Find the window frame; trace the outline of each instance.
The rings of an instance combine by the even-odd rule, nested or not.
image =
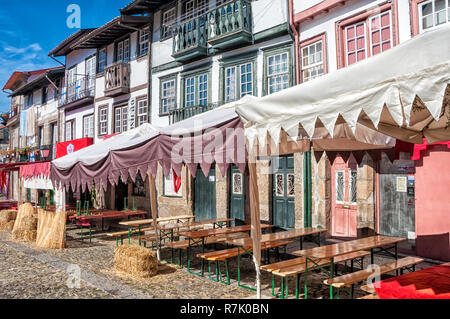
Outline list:
[[[164,26],[165,20],[165,14],[171,11],[174,11],[174,19],[168,22],[176,22],[177,20],[178,7],[176,2],[175,1],[175,5],[169,6],[161,10],[161,14],[160,33],[160,41],[163,41],[168,39],[172,37],[173,33],[172,27],[168,29],[170,30],[166,30],[166,27]]]
[[[151,27],[147,26],[138,31],[137,37],[138,39],[138,57],[141,57],[147,55],[150,50],[150,36],[151,36],[150,32],[150,28]],[[142,41],[142,34],[143,32],[147,32],[147,39],[146,41]],[[147,48],[145,53],[143,53],[142,46],[142,45],[146,43],[147,44]]]
[[[74,140],[75,138],[76,140],[75,122],[77,121],[74,119],[69,120],[65,121],[64,130],[64,132],[65,142]],[[67,139],[67,124],[71,123],[71,138],[69,139]]]
[[[299,56],[300,66],[300,83],[304,83],[313,80],[313,79],[306,81],[304,81],[303,76],[303,62],[302,49],[316,43],[320,41],[322,42],[322,58],[323,72],[322,76],[328,73],[327,52],[327,44],[326,33],[322,33],[318,35],[300,42],[299,46],[300,50],[299,49],[300,58]]]
[[[371,46],[370,38],[371,40],[369,21],[370,23],[370,18],[378,14],[382,14],[390,10],[391,26],[391,34],[392,48],[398,45],[399,41],[398,16],[398,8],[397,0],[393,0],[392,3],[384,3],[373,7],[351,16],[345,18],[335,23],[335,29],[337,40],[336,54],[337,66],[338,69],[348,66],[347,61],[347,57],[345,48],[346,46],[346,42],[345,27],[355,24],[364,20],[366,24],[366,48]],[[372,56],[371,49],[370,47],[366,52],[366,59]]]
[[[83,138],[94,138],[95,134],[95,117],[93,112],[92,114],[90,114],[83,116]],[[86,135],[86,122],[85,122],[87,118],[92,118],[91,131],[92,129],[92,136],[90,136]]]
[[[184,108],[184,107],[207,106],[211,104],[212,99],[211,82],[212,84],[211,77],[211,68],[209,65],[208,67],[200,70],[196,70],[195,72],[191,72],[185,73],[181,75],[181,90],[182,88],[181,97],[181,101],[180,106]],[[206,88],[207,86],[206,94],[207,92],[206,104],[200,104],[199,83],[199,78],[202,76],[207,76],[207,82]],[[186,96],[187,92],[186,91],[186,79],[194,79],[194,98],[193,105],[188,106]]]
[[[112,130],[113,134],[122,133],[128,131],[128,104],[120,104],[122,105],[117,105],[113,106],[113,119],[112,123],[113,125]],[[117,125],[116,112],[118,110],[120,110],[120,131],[115,130],[117,129],[116,123]],[[125,115],[125,119],[123,118],[124,112],[124,108],[126,111]],[[123,126],[125,125],[126,127]]]
[[[170,174],[169,177],[163,176],[165,175],[162,176],[163,182],[163,196],[165,197],[178,198],[182,198],[183,196],[183,177],[181,176],[179,176],[181,180],[181,185],[179,190],[178,193],[175,193],[174,187],[173,176],[173,172],[171,167],[169,173]],[[166,184],[169,180],[170,178],[170,184],[172,187],[172,192],[167,193],[167,188]]]
[[[109,109],[109,105],[103,105],[98,107],[98,135],[99,137],[103,136],[108,135],[108,129]],[[106,110],[106,118],[103,122],[102,119],[102,111],[105,111]],[[105,127],[106,132],[103,133],[102,130],[102,124],[105,123],[104,127]]]
[[[169,115],[170,111],[177,108],[177,93],[178,79],[177,75],[172,75],[160,78],[160,85],[159,106],[159,116],[164,116]],[[173,96],[174,104],[172,109],[166,108],[168,109],[164,111],[166,112],[163,112],[163,99],[167,99],[167,97],[163,97],[163,91],[164,91],[163,87],[164,83],[166,83],[170,82],[173,81],[174,83],[174,94]]]
[[[294,64],[292,60],[293,53],[292,51],[293,47],[291,42],[289,44],[280,48],[276,49],[272,49],[264,51],[264,64],[263,75],[264,73],[263,80],[263,96],[269,95],[269,77],[268,73],[269,63],[269,58],[278,55],[287,54],[287,58],[288,66],[287,65],[288,73],[287,71],[288,77],[288,88],[293,86],[293,72],[292,68]]]
[[[142,98],[140,98],[136,100],[136,127],[138,127],[143,124],[149,122],[149,107],[148,98],[146,97]],[[146,114],[144,115],[142,115],[138,112],[140,112],[140,108],[139,104],[142,102],[146,102]],[[142,117],[145,116],[147,120],[140,123],[140,117]]]
[[[438,28],[443,25],[450,23],[450,5],[449,0],[444,0],[445,6],[445,7],[442,11],[446,12],[446,17],[445,22],[438,25],[435,24],[436,20],[436,15],[435,4],[436,0],[423,0],[425,1],[421,1],[416,4],[416,8],[418,13],[418,18],[417,22],[419,30],[418,31],[419,34]],[[423,29],[423,22],[422,7],[429,3],[433,4],[432,5],[432,11],[431,15],[433,19],[433,26],[429,28],[425,29]]]
[[[239,59],[234,61],[222,62],[220,72],[221,72],[220,79],[220,93],[219,95],[223,103],[227,103],[232,102],[238,100],[243,97],[242,92],[242,84],[241,79],[242,75],[241,71],[241,67],[245,65],[251,64],[252,72],[251,71],[252,79],[252,94],[245,94],[247,95],[258,96],[257,79],[257,58],[253,55],[250,57],[243,57]],[[227,100],[227,69],[235,68],[235,86],[234,90],[235,94],[235,99]]]
[[[103,74],[107,65],[107,47],[105,46],[106,47],[98,48],[96,56],[97,56],[96,60],[97,68],[97,74]],[[104,59],[105,60],[101,59],[101,52],[105,51],[104,55]],[[103,65],[103,70],[101,70],[101,66]]]
[[[117,41],[116,42],[114,46],[115,52],[114,56],[115,58],[115,62],[118,63],[122,62],[125,63],[129,63],[131,60],[131,40],[130,36],[126,36],[126,37],[121,39]],[[120,49],[119,48],[122,43],[122,56],[119,60],[119,58]],[[127,43],[128,48],[127,52],[125,49],[125,45]],[[129,56],[125,60],[126,55]]]

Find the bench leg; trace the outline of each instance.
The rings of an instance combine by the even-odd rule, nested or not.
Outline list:
[[[217,262],[217,266],[219,270],[219,274],[220,282],[227,285],[230,285],[230,279],[228,265],[228,260],[225,260],[224,263],[225,263],[225,267],[227,279],[227,281],[224,281],[222,277],[222,274],[220,268],[220,261]]]
[[[302,275],[298,274],[297,273],[296,280],[296,288],[295,293],[296,299],[299,299],[299,290],[300,276]]]
[[[89,229],[89,241],[91,244],[92,240],[92,227],[90,224]]]
[[[244,288],[254,291],[256,291],[256,289],[252,287],[241,284],[240,279],[240,261],[241,255],[238,251],[238,286]],[[239,251],[239,248],[238,249]]]
[[[351,265],[351,272],[355,271],[354,270],[354,260],[353,259],[350,261]]]
[[[211,277],[211,261],[208,260],[208,273],[209,279],[215,282],[218,282],[219,280],[218,267],[219,269],[218,261],[215,261],[216,267],[216,277],[215,279]]]
[[[272,295],[277,298],[284,299],[285,291],[284,284],[285,278],[283,277],[281,277],[281,281],[280,294],[276,294],[275,291],[275,276],[276,275],[272,274]]]

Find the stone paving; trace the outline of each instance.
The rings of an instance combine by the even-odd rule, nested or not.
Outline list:
[[[226,285],[209,280],[206,265],[204,278],[191,274],[184,268],[164,262],[160,267],[158,276],[147,279],[137,279],[114,270],[113,264],[115,241],[100,234],[95,234],[91,244],[86,240],[80,241],[76,230],[69,226],[67,232],[67,248],[62,250],[35,249],[32,243],[14,241],[8,231],[0,231],[0,288],[0,298],[14,299],[19,298],[60,298],[69,299],[76,298],[99,299],[103,298],[138,299],[142,298],[171,299],[215,299],[252,298],[256,292],[237,286],[237,261],[233,260],[229,262],[231,285]],[[327,273],[314,271],[308,278],[308,298],[329,299],[329,287],[321,284],[327,277]],[[241,262],[241,279],[245,285],[251,285],[256,277],[252,258],[243,258]],[[272,276],[262,271],[262,294],[264,298],[272,298]],[[80,271],[81,277],[80,285],[74,288],[71,282],[73,268]],[[295,283],[292,279],[289,285],[290,299],[294,296]],[[388,262],[391,258],[376,256],[375,263]],[[193,260],[192,269],[198,272],[200,268],[199,260]],[[170,260],[170,253],[166,249],[161,256],[164,260]],[[298,241],[288,247],[287,251],[298,250]],[[360,289],[356,288],[354,296],[359,297],[365,295]],[[433,265],[429,263],[421,263],[418,268],[426,268]],[[303,293],[304,279],[301,279],[299,292]],[[315,247],[313,243],[305,243],[304,248]],[[346,298],[346,292],[342,292],[341,297]],[[278,278],[276,283],[279,288],[280,282]],[[342,272],[344,266],[337,268]],[[370,260],[366,257],[366,266]],[[218,244],[217,249],[222,248]]]

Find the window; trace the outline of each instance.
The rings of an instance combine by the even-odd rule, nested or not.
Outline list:
[[[324,73],[324,57],[323,53],[324,45],[322,39],[311,44],[301,47],[301,68],[302,82],[306,82],[314,79],[323,75]]]
[[[95,87],[95,77],[96,71],[95,73],[96,63],[96,58],[95,56],[86,60],[86,68],[87,84],[87,88],[90,88],[88,89],[93,90]],[[93,94],[96,92],[89,92]]]
[[[271,94],[285,89],[289,87],[289,63],[288,61],[289,55],[286,51],[284,53],[272,55],[267,57],[267,77],[268,93]]]
[[[104,106],[99,108],[99,117],[98,115],[99,121],[99,135],[104,135],[108,134],[108,107],[106,106]]]
[[[183,3],[183,15],[182,20],[185,21],[199,16],[200,15],[205,13],[208,9],[208,1],[206,0],[188,0]]]
[[[348,66],[362,60],[367,57],[366,41],[366,25],[365,21],[359,23],[348,26],[345,28],[346,42],[346,60]]]
[[[42,95],[41,104],[46,104],[48,99],[48,87],[44,87],[42,90]]]
[[[75,120],[69,120],[71,121],[67,121],[65,125],[65,141],[70,141],[75,139]]]
[[[175,86],[176,80],[177,79],[174,78],[164,81],[161,82],[161,95],[160,110],[160,114],[166,114],[171,110],[175,109],[176,105],[176,91]]]
[[[32,106],[33,104],[33,93],[30,93],[26,95],[25,100],[25,109],[26,109]]]
[[[184,88],[185,96],[184,107],[190,107],[199,105],[206,106],[208,105],[208,74],[203,74],[199,75],[184,78]]]
[[[127,131],[127,119],[128,121],[127,114],[128,106],[123,106],[119,107],[114,108],[114,133],[121,133]]]
[[[145,100],[140,100],[137,102],[138,106],[137,111],[137,124],[138,128],[141,124],[148,123],[148,103],[147,99],[143,99]]]
[[[58,142],[58,127],[57,123],[52,123],[51,125],[52,139],[51,143],[52,147],[52,159],[55,159],[56,155],[56,145]]]
[[[162,16],[161,37],[161,39],[166,39],[172,36],[172,23],[173,25],[176,19],[176,8],[172,8],[170,9],[165,11]]]
[[[83,137],[88,137],[93,138],[94,136],[94,115],[88,115],[90,116],[85,116],[83,119]]]
[[[253,65],[252,61],[247,63],[241,64],[236,66],[226,67],[225,70],[224,99],[226,103],[234,101],[243,97],[247,95],[253,95],[254,90],[253,87]]]
[[[366,11],[355,17],[340,22],[340,35],[341,39],[340,46],[340,50],[341,54],[339,59],[341,67],[351,65],[367,58],[385,51],[391,48],[395,45],[395,36],[394,31],[396,27],[395,24],[394,10],[392,10],[392,4],[388,3],[375,9]]]
[[[117,43],[116,52],[116,61],[119,62],[123,61],[124,62],[129,62],[130,58],[130,39],[127,39]]]
[[[147,29],[140,30],[139,33],[139,55],[144,55],[148,53],[149,45],[149,41],[150,33],[149,28],[145,28]]]
[[[181,185],[179,190],[177,191],[179,192],[175,192],[175,188],[173,174],[173,170],[171,169],[168,177],[163,177],[164,179],[164,194],[165,196],[169,196],[182,197],[182,180],[180,176],[181,181]]]
[[[106,66],[107,60],[107,53],[106,48],[105,48],[98,50],[98,73],[103,73]]]
[[[433,0],[429,1],[426,1],[419,4],[419,21],[420,31],[422,32],[426,30],[448,22],[450,21],[450,0]]]
[[[392,43],[391,13],[392,12],[389,11],[373,16],[369,18],[370,32],[370,36],[371,54],[375,55],[381,52],[383,52],[389,49],[393,46]]]

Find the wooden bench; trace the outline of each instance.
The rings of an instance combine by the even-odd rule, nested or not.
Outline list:
[[[235,257],[238,257],[238,285],[241,286],[240,281],[240,255],[247,252],[240,248],[230,248],[232,249],[227,249],[205,253],[197,254],[197,257],[208,261],[209,278],[214,281],[218,282],[219,281],[225,284],[230,285],[230,278],[228,268],[228,260]],[[267,242],[261,244],[261,251],[267,251],[275,248],[284,247],[288,245],[293,243],[293,241],[279,240],[275,241]],[[227,281],[222,280],[222,274],[220,268],[220,262],[224,262],[225,265]],[[216,277],[215,279],[211,277],[211,265],[212,261],[216,263]]]
[[[288,278],[291,277],[296,276],[296,287],[295,294],[297,299],[299,295],[299,285],[300,275],[306,272],[307,268],[306,259],[305,257],[300,257],[269,265],[261,266],[260,269],[271,272],[272,274],[272,295],[276,297],[288,298]],[[356,259],[363,258],[366,256],[370,255],[370,252],[364,251],[358,251],[335,257],[333,263],[338,263],[350,261],[352,262]],[[326,266],[331,263],[331,259],[312,260],[308,259],[308,269]],[[281,290],[282,294],[280,295],[275,294],[275,282],[274,277],[276,276],[281,277]]]
[[[423,259],[415,257],[410,256],[393,261],[378,266],[378,269],[371,268],[365,269],[355,272],[337,277],[330,279],[325,280],[324,283],[332,286],[338,289],[338,295],[339,293],[339,289],[344,288],[352,288],[350,293],[352,299],[353,297],[353,293],[354,285],[360,282],[362,282],[368,279],[376,273],[380,276],[384,274],[389,273],[393,271],[399,270],[403,273],[403,269],[413,267],[413,270],[415,270],[415,265],[423,262]]]
[[[378,295],[376,294],[371,294],[367,295],[356,299],[380,299]]]
[[[128,236],[129,234],[134,235],[132,234],[142,233],[142,232],[154,230],[153,228],[144,228],[139,231],[140,230],[134,230],[129,233],[129,231],[123,231],[111,233],[109,233],[105,234],[109,237],[115,237],[116,239],[116,246],[118,246],[118,241],[120,237],[121,243],[123,246],[123,236]]]

